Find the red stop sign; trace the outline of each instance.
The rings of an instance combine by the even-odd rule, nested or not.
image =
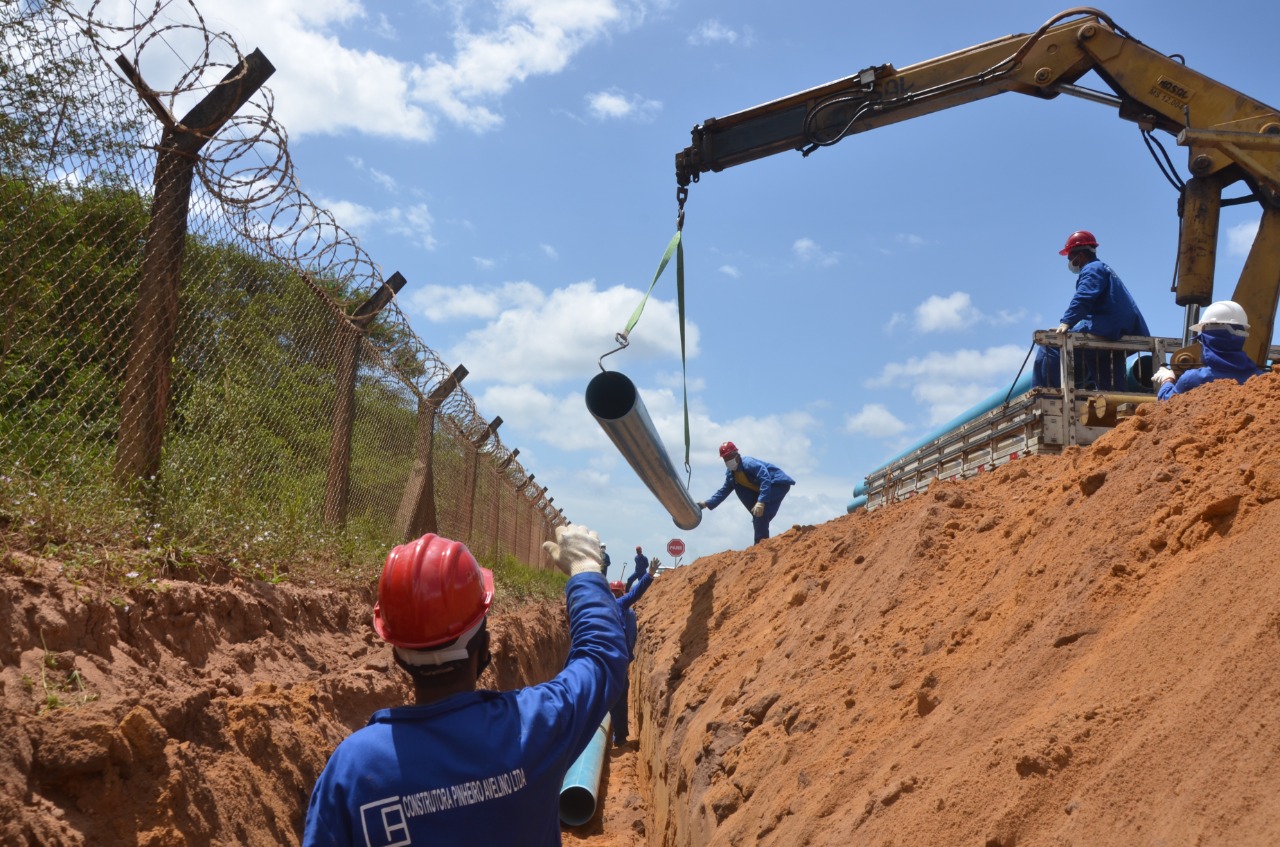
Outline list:
[[[676,538],[671,540],[667,544],[666,549],[669,555],[677,557],[680,556],[685,552],[685,543],[680,539]]]

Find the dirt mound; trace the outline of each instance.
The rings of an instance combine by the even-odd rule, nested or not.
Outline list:
[[[641,779],[661,786],[654,798],[655,826],[664,844],[892,845],[951,844],[995,845],[1278,844],[1280,832],[1280,503],[1280,376],[1268,375],[1243,387],[1217,383],[1166,404],[1151,405],[1088,449],[1018,461],[971,481],[941,484],[907,503],[788,532],[748,551],[707,558],[660,581],[641,605],[642,650],[637,666]]]
[[[310,790],[334,746],[379,708],[408,702],[412,694],[371,625],[372,596],[244,582],[215,587],[163,581],[124,595],[67,580],[58,564],[10,550],[3,555],[0,594],[0,841],[6,845],[273,845],[298,843]],[[491,628],[497,656],[484,683],[505,689],[555,674],[567,650],[564,611],[527,605],[495,616]]]
[[[1280,839],[1280,512],[1280,376],[1268,375],[1241,387],[1217,383],[1142,411],[1089,449],[1021,460],[965,483],[945,483],[906,503],[789,532],[747,550],[707,557],[662,577],[638,605],[641,633],[631,695],[639,748],[611,752],[599,817],[565,836],[566,843],[608,847],[726,845],[1274,845]],[[58,564],[8,548],[0,558],[0,843],[18,845],[257,845],[298,843],[308,791],[333,747],[377,708],[406,701],[410,693],[368,623],[372,597],[252,582],[210,586],[164,581],[124,593],[71,580]],[[515,608],[494,616],[496,663],[486,684],[505,689],[555,674],[565,655],[563,608],[555,604]]]

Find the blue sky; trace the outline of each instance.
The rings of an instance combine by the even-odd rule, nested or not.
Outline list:
[[[499,2],[308,0],[198,0],[208,27],[228,32],[245,52],[260,47],[278,69],[269,83],[302,189],[357,237],[387,275],[398,270],[410,281],[399,297],[419,336],[451,365],[463,364],[481,416],[503,418],[502,437],[573,521],[598,530],[614,555],[615,578],[637,544],[658,554],[672,536],[685,539],[685,560],[751,543],[750,517],[732,498],[689,533],[678,530],[584,409],[584,389],[646,289],[675,226],[674,155],[688,144],[693,125],[886,63],[900,68],[1011,33],[1029,32],[1071,4],[1035,2],[856,4],[826,0],[510,0]],[[1075,283],[1056,251],[1072,230],[1090,228],[1158,334],[1179,335],[1183,317],[1170,292],[1177,238],[1176,193],[1156,168],[1137,129],[1105,106],[1065,97],[1047,103],[1010,93],[846,139],[807,158],[790,152],[706,176],[690,189],[685,227],[693,497],[705,500],[723,481],[716,445],[733,439],[744,453],[775,462],[798,481],[774,525],[774,532],[843,515],[856,481],[920,435],[1015,379],[1035,329],[1055,326]],[[1184,54],[1188,65],[1264,102],[1280,103],[1274,54],[1280,3],[1229,0],[1213,4],[1125,0],[1102,7],[1126,31],[1159,51]],[[683,462],[681,375],[674,269],[667,270],[625,350],[605,360],[633,380],[678,467]],[[1224,210],[1216,295],[1228,297],[1259,218],[1255,206]],[[1186,151],[1161,137],[1184,177]],[[187,15],[182,3],[171,3],[166,15]],[[161,68],[142,69],[154,86]]]

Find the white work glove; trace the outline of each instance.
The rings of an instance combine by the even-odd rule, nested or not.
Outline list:
[[[708,505],[706,501],[700,501],[696,504],[700,510],[704,510],[708,509]]]
[[[764,514],[765,508],[765,504],[762,502],[756,502],[754,506],[751,508],[751,512],[754,517],[760,517]]]
[[[1163,383],[1176,380],[1176,376],[1172,370],[1166,366],[1161,366],[1154,374],[1151,381],[1154,387],[1159,388]]]
[[[656,557],[651,560],[648,568],[648,572],[650,576],[654,575],[658,571],[660,564],[659,560]]]
[[[1069,325],[1065,323],[1060,323],[1056,329],[1057,334],[1063,334],[1067,333],[1070,329]]]
[[[599,573],[602,565],[598,534],[581,525],[556,526],[556,542],[548,541],[543,542],[543,548],[561,571],[572,577],[582,573]]]

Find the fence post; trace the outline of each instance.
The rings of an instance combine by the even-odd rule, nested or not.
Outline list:
[[[361,341],[368,326],[377,315],[406,284],[406,279],[396,271],[374,294],[354,311],[348,321],[339,321],[335,330],[335,392],[330,445],[323,502],[323,521],[332,526],[339,526],[345,523],[348,511],[350,455],[355,403],[355,391]]]
[[[529,549],[530,565],[542,568],[541,543],[545,536],[545,511],[547,500],[547,486],[543,486],[531,504],[530,544]]]
[[[516,447],[494,470],[494,495],[492,499],[491,521],[492,525],[491,536],[495,542],[493,551],[496,555],[501,544],[504,540],[502,536],[501,517],[501,502],[507,486],[505,471],[515,460],[518,456],[520,451]]]
[[[115,478],[122,483],[154,477],[159,473],[179,310],[179,296],[192,184],[200,150],[276,70],[258,49],[240,62],[178,123],[123,55],[116,60],[148,106],[164,125],[156,163],[153,199],[140,272],[139,295],[134,312],[120,412],[120,424],[114,468]]]
[[[476,507],[476,499],[478,488],[478,476],[480,456],[480,452],[484,445],[496,432],[503,422],[501,417],[497,416],[488,425],[485,430],[471,445],[472,449],[471,461],[468,466],[464,489],[468,498],[468,507],[464,512],[464,521],[461,539],[470,546],[471,536],[474,526],[474,514]]]
[[[459,364],[450,376],[440,383],[426,398],[419,401],[417,433],[415,439],[415,456],[396,516],[396,528],[406,542],[438,530],[434,485],[433,464],[436,413],[447,397],[458,388],[469,371]]]

